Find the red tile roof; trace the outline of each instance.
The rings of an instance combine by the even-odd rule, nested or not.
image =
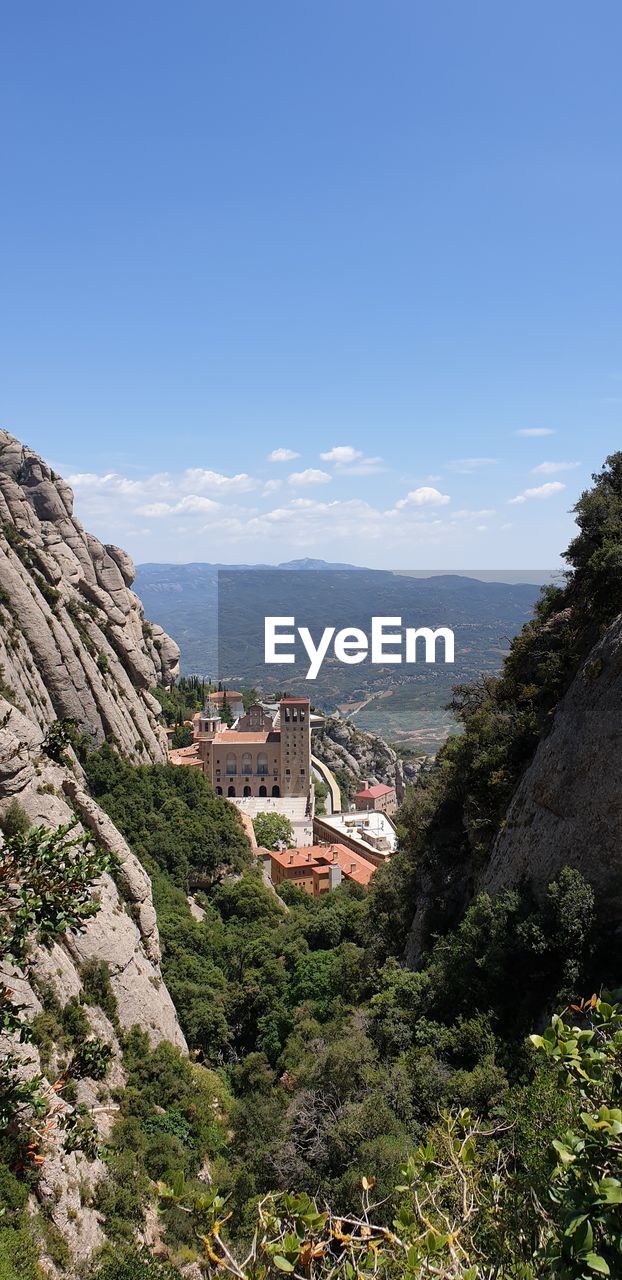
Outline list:
[[[183,748],[177,748],[168,752],[168,763],[175,765],[201,765],[202,763],[198,746],[196,744]]]
[[[345,878],[364,885],[368,884],[377,867],[360,854],[355,852],[343,845],[336,843],[329,846],[317,845],[274,852],[261,849],[257,851],[284,868],[299,868],[308,867],[312,874],[326,874],[331,864],[338,863]]]
[[[394,788],[383,784],[378,784],[361,790],[357,792],[355,797],[356,799],[366,797],[375,798],[379,798],[390,793],[394,793]]]

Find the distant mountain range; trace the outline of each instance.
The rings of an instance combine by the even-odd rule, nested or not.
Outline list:
[[[381,666],[348,666],[327,660],[318,679],[305,687],[315,705],[333,713],[338,708],[362,727],[426,752],[434,751],[455,724],[445,708],[454,684],[476,679],[482,672],[497,672],[510,640],[531,615],[542,584],[554,575],[545,571],[507,574],[511,581],[492,581],[462,573],[393,572],[305,558],[277,565],[147,564],[138,566],[135,587],[149,617],[160,623],[181,647],[181,672],[225,681],[231,686],[258,686],[264,693],[301,688],[299,669],[283,665],[270,668],[269,686],[263,661],[263,619],[266,614],[296,613],[296,625],[307,625],[315,636],[325,626],[369,628],[370,615],[399,615],[412,626],[451,626],[456,636],[456,660],[453,665]]]

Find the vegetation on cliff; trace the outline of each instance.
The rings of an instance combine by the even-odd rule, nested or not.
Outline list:
[[[375,875],[368,892],[349,884],[317,901],[288,886],[280,899],[264,885],[235,814],[197,771],[128,763],[107,746],[84,758],[90,788],[152,877],[162,948],[162,971],[192,1053],[189,1061],[167,1044],[151,1049],[137,1031],[121,1037],[125,1080],[116,1093],[119,1112],[102,1149],[108,1177],[94,1194],[115,1258],[105,1253],[95,1265],[99,1280],[164,1280],[167,1265],[266,1280],[281,1273],[312,1280],[437,1276],[467,1280],[569,1280],[620,1273],[622,1262],[622,1008],[615,995],[580,1002],[579,993],[619,986],[620,958],[609,934],[603,939],[594,889],[578,871],[565,867],[538,899],[521,883],[493,898],[475,888],[512,794],[578,668],[622,606],[622,454],[612,457],[576,506],[579,532],[569,549],[566,584],[544,592],[535,617],[514,642],[500,678],[456,691],[455,702],[465,733],[444,746],[435,768],[410,791],[400,813],[404,850]],[[0,1174],[6,1226],[0,1227],[0,1280],[34,1280],[37,1265],[24,1246],[25,1197],[37,1170],[13,1158]],[[422,891],[430,904],[416,971],[402,964],[414,910]],[[153,1257],[136,1243],[145,1207],[159,1195],[162,1211]],[[69,1045],[79,1044],[80,1009],[47,1007],[40,1040],[55,1017]],[[24,849],[31,837],[14,816],[5,832],[8,850]],[[103,1008],[109,996],[100,970],[85,983]],[[13,1232],[12,1252],[2,1251],[5,1232]]]

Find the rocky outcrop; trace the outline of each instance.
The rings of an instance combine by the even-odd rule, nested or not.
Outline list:
[[[327,717],[322,725],[314,727],[312,738],[313,752],[336,776],[340,786],[347,779],[351,793],[359,789],[365,779],[372,785],[383,784],[395,787],[398,801],[402,800],[406,785],[415,779],[421,767],[421,761],[405,761],[380,737],[362,730],[349,721],[335,717]]]
[[[83,998],[84,972],[94,962],[104,962],[121,1031],[140,1026],[154,1045],[165,1039],[186,1052],[186,1045],[170,995],[161,977],[159,939],[149,879],[109,818],[86,793],[78,762],[58,766],[45,755],[42,730],[4,698],[0,698],[0,818],[15,800],[33,824],[55,827],[78,817],[81,827],[118,860],[113,874],[102,875],[92,888],[101,908],[82,931],[71,933],[48,949],[37,945],[30,957],[27,974],[9,965],[0,966],[0,978],[29,1019],[41,1013],[43,993],[50,992],[62,1008],[72,997]],[[86,1260],[105,1239],[99,1217],[90,1204],[91,1192],[107,1172],[100,1159],[88,1160],[78,1151],[66,1152],[61,1121],[74,1108],[60,1099],[52,1087],[62,1065],[60,1052],[52,1055],[53,1072],[46,1078],[36,1046],[0,1038],[0,1052],[17,1053],[23,1060],[22,1074],[26,1078],[42,1073],[50,1107],[43,1163],[37,1186],[37,1201],[68,1244],[74,1264]],[[87,1107],[103,1141],[108,1138],[118,1109],[111,1092],[125,1081],[118,1035],[105,1012],[93,1004],[84,1004],[93,1033],[112,1047],[113,1056],[104,1082],[80,1079],[77,1102]],[[46,1273],[55,1275],[54,1267],[43,1255]]]
[[[67,935],[56,949],[56,962],[47,974],[49,952],[37,953],[33,972],[41,964],[62,1002],[70,998],[81,985],[80,969],[90,961],[104,961],[108,967],[121,1025],[127,1028],[138,1025],[146,1031],[153,1045],[165,1038],[185,1050],[185,1044],[171,999],[159,973],[160,950],[158,931],[149,878],[110,819],[85,792],[77,763],[72,767],[54,764],[43,752],[43,737],[17,709],[0,697],[0,817],[15,800],[34,826],[58,827],[78,817],[81,829],[92,834],[98,845],[115,856],[116,864],[113,875],[104,874],[93,888],[101,909],[82,932]]]
[[[158,682],[169,686],[177,673],[179,654],[176,644],[160,628],[145,621],[142,605],[131,589],[135,571],[130,556],[115,546],[105,546],[86,532],[73,514],[73,496],[69,486],[36,455],[7,433],[0,430],[0,692],[41,730],[58,718],[71,719],[98,744],[109,738],[128,758],[163,762],[167,744],[159,718],[159,704],[150,691]]]
[[[565,866],[577,869],[594,889],[600,923],[619,928],[622,903],[622,615],[615,620],[578,671],[556,710],[549,734],[541,742],[516,789],[486,863],[477,870],[465,845],[464,858],[457,857],[450,868],[423,862],[418,866],[415,911],[404,954],[405,964],[416,969],[421,962],[441,906],[444,919],[458,922],[475,895],[485,891],[494,896],[507,888],[529,885],[537,899],[543,899],[548,886]],[[547,626],[557,626],[569,616],[557,613]]]
[[[589,656],[558,707],[550,734],[542,741],[515,794],[479,886],[493,893],[526,879],[539,895],[564,866],[576,867],[594,887],[602,919],[616,922],[622,914],[622,617],[618,617]]]

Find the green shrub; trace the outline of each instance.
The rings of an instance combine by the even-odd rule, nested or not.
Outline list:
[[[83,993],[87,1003],[100,1008],[107,1016],[115,1029],[119,1030],[118,1005],[111,983],[110,968],[107,962],[93,959],[83,963],[80,971]]]
[[[105,1250],[101,1260],[91,1273],[89,1280],[181,1280],[181,1273],[169,1264],[159,1262],[149,1254],[147,1250],[131,1247],[114,1253],[110,1257]]]

